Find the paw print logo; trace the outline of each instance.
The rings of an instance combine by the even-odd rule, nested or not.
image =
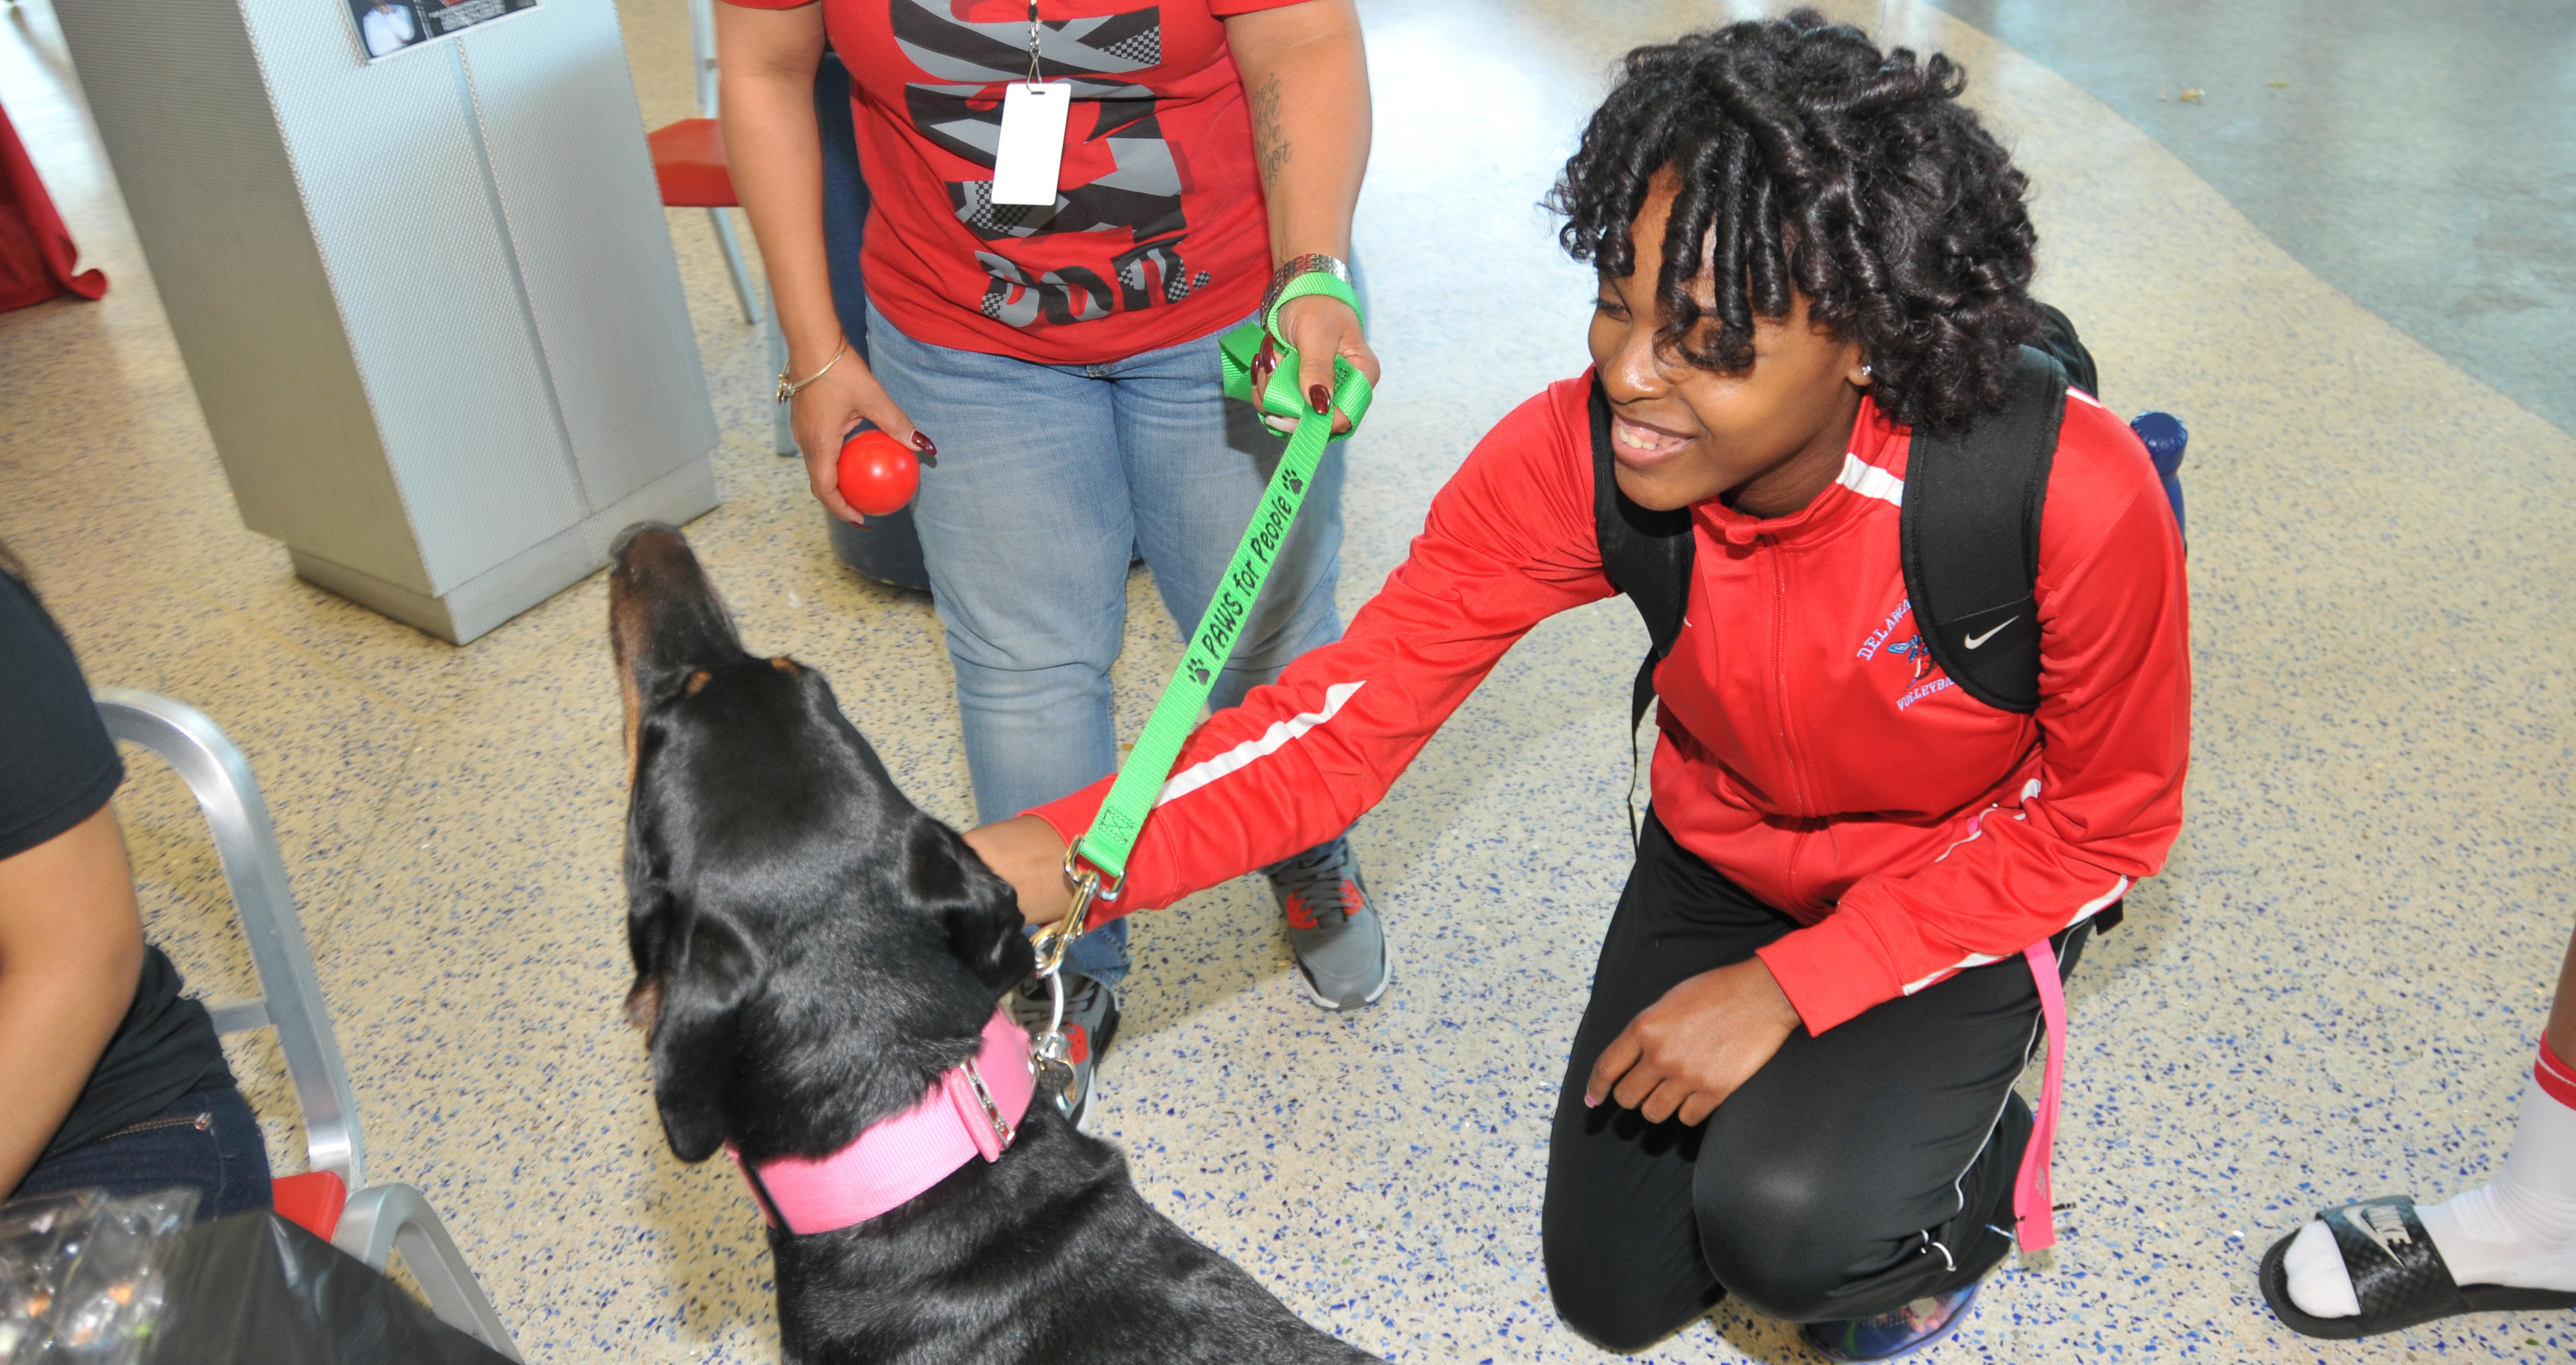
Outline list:
[[[1283,481],[1290,492],[1303,494],[1305,488],[1305,484],[1303,479],[1293,471],[1287,473]]]
[[[1199,685],[1206,685],[1210,680],[1211,674],[1207,667],[1200,660],[1193,658],[1186,662],[1186,668],[1193,682]]]

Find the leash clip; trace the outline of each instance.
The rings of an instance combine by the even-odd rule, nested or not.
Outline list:
[[[1032,979],[1046,981],[1050,994],[1050,1018],[1044,1031],[1035,1038],[1030,1063],[1033,1075],[1039,1077],[1043,1088],[1059,1091],[1073,1079],[1072,1047],[1062,1031],[1065,997],[1061,968],[1071,944],[1081,936],[1089,908],[1096,901],[1114,901],[1118,881],[1106,881],[1098,869],[1082,864],[1074,846],[1067,846],[1062,870],[1074,893],[1064,918],[1040,932],[1037,939],[1038,962]]]
[[[1045,981],[1050,991],[1050,1013],[1047,1027],[1035,1038],[1030,1063],[1032,1072],[1058,1090],[1072,1079],[1071,1047],[1062,1030],[1065,998],[1061,969],[1071,944],[1081,936],[1089,907],[1101,897],[1102,877],[1098,870],[1080,864],[1074,846],[1067,846],[1062,870],[1074,893],[1064,918],[1040,932],[1036,939],[1037,963],[1031,979]]]
[[[1063,873],[1074,894],[1066,913],[1059,922],[1041,931],[1037,939],[1038,964],[1033,974],[1035,978],[1052,979],[1060,969],[1067,950],[1081,936],[1088,911],[1095,901],[1115,902],[1122,879],[1108,880],[1096,869],[1081,863],[1076,846],[1068,845],[1063,861]]]

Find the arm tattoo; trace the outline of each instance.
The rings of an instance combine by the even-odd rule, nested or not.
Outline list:
[[[1278,175],[1291,159],[1294,148],[1288,139],[1282,118],[1283,81],[1273,72],[1260,88],[1251,92],[1254,138],[1259,171],[1265,189],[1275,190]]]

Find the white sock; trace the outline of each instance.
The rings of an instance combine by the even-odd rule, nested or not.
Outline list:
[[[2576,1291],[2576,1071],[2558,1060],[2544,1043],[2523,1103],[2515,1138],[2498,1177],[2490,1184],[2417,1211],[2456,1283]],[[2302,1311],[2325,1318],[2357,1316],[2360,1307],[2333,1237],[2322,1221],[2303,1226],[2284,1258],[2289,1296]]]

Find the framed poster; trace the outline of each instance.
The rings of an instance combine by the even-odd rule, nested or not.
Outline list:
[[[366,59],[373,63],[429,41],[455,34],[467,28],[534,7],[539,0],[347,0]]]

